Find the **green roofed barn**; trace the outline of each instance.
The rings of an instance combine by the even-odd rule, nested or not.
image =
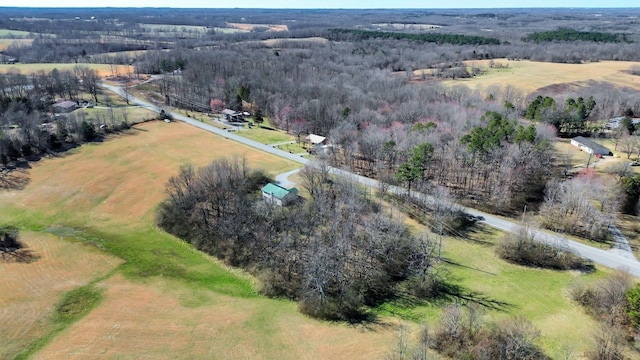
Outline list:
[[[295,201],[298,197],[298,190],[295,188],[287,189],[276,184],[270,183],[262,188],[263,197],[265,201],[270,202],[276,204],[280,206],[285,206]]]

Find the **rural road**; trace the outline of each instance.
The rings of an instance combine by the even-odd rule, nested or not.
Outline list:
[[[601,265],[614,269],[624,270],[635,276],[640,278],[640,263],[635,258],[626,256],[616,251],[603,250],[568,239],[561,235],[541,230],[535,232],[537,239],[555,246],[560,246],[568,249],[583,257]],[[304,165],[311,163],[309,159],[275,148],[270,145],[260,143],[201,122],[172,112],[173,118],[187,123],[202,129],[255,148],[290,160]],[[468,214],[485,218],[483,222],[492,227],[509,232],[515,232],[519,224],[514,221],[505,219],[470,208],[463,208]],[[376,188],[380,185],[377,180],[357,175],[347,171],[331,167],[331,172],[339,176],[351,178],[366,186]],[[160,108],[140,99],[129,95],[129,101],[154,112],[159,112]],[[104,84],[99,85],[124,97],[124,92],[121,87]],[[389,186],[387,191],[397,194],[406,194],[406,189],[396,186]],[[412,196],[419,198],[428,203],[432,200],[429,196],[412,191]],[[285,180],[290,175],[281,174],[280,180]]]

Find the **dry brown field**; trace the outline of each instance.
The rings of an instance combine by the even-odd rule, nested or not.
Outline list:
[[[255,295],[250,298],[230,296],[191,284],[156,276],[139,279],[124,276],[120,270],[106,276],[121,260],[84,244],[65,241],[44,233],[22,232],[24,240],[41,258],[29,264],[0,264],[0,273],[16,280],[0,285],[0,329],[12,329],[1,335],[0,342],[13,345],[8,351],[15,353],[46,333],[49,314],[62,293],[103,276],[94,286],[103,291],[104,300],[86,316],[55,337],[33,356],[38,359],[139,358],[270,358],[296,359],[301,358],[381,358],[393,345],[395,320],[385,321],[384,325],[358,326],[317,321],[301,315],[293,302],[269,299]],[[152,228],[156,205],[165,197],[164,187],[169,177],[177,173],[180,164],[204,165],[217,158],[243,155],[253,168],[262,168],[273,175],[295,168],[296,164],[180,123],[149,122],[137,125],[129,133],[112,137],[100,144],[88,144],[58,158],[48,158],[34,164],[28,173],[30,181],[25,189],[0,192],[0,219],[17,222],[28,215],[51,222],[53,226],[71,226],[75,229],[91,228],[103,233],[121,233],[132,231],[147,234],[146,230]],[[10,306],[31,306],[26,316],[11,310]],[[215,266],[215,260],[189,250],[184,250],[201,257]],[[23,303],[28,296],[38,299],[38,303]]]
[[[115,268],[122,261],[85,244],[64,241],[53,235],[26,231],[21,233],[21,239],[36,260],[30,263],[14,262],[6,262],[0,257],[0,313],[0,359],[11,359],[27,345],[47,333],[49,329],[48,321],[61,294],[83,285]]]
[[[226,296],[208,291],[195,291],[177,283],[157,278],[149,283],[142,284],[129,281],[117,274],[99,285],[106,289],[105,300],[83,320],[75,324],[36,355],[34,359],[85,359],[89,358],[148,359],[173,359],[177,358],[208,359],[325,359],[333,358],[354,359],[382,358],[391,346],[390,341],[393,337],[393,327],[386,325],[374,325],[370,328],[315,321],[300,314],[293,303],[262,298],[254,299],[244,299]]]
[[[33,39],[0,39],[0,51],[4,51],[8,47],[13,44],[23,46],[30,45],[33,41]]]
[[[238,23],[227,23],[228,27],[247,31],[251,31],[256,28],[267,28],[267,31],[273,32],[284,31],[288,31],[288,26],[283,24],[260,24]]]
[[[54,69],[72,71],[77,65],[86,66],[97,71],[100,77],[106,77],[111,76],[115,73],[121,74],[133,73],[133,67],[126,65],[87,64],[65,63],[39,63],[29,64],[18,63],[14,64],[0,64],[0,75],[12,71],[16,71],[22,74],[33,74],[40,71],[50,72]]]
[[[493,85],[512,85],[528,94],[539,89],[560,85],[564,88],[572,86],[578,87],[587,85],[591,82],[604,82],[623,87],[629,87],[640,91],[640,76],[631,75],[628,71],[632,66],[640,65],[640,62],[612,61],[605,61],[581,64],[567,64],[525,61],[518,61],[503,59],[495,59],[495,63],[503,64],[504,68],[489,68],[489,60],[468,61],[466,65],[479,67],[488,71],[486,73],[469,79],[446,80],[444,84],[463,84],[473,89],[483,89]],[[421,70],[414,70],[414,76],[421,76]]]

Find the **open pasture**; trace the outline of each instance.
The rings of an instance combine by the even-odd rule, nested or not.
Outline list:
[[[83,285],[117,267],[122,261],[115,257],[100,251],[90,246],[76,242],[65,241],[51,234],[27,231],[21,233],[21,240],[36,259],[29,263],[11,262],[5,263],[0,257],[0,275],[3,279],[0,289],[0,347],[0,359],[12,359],[32,342],[47,334],[52,328],[49,319],[61,294]]]
[[[484,89],[492,85],[511,85],[529,94],[537,90],[557,85],[577,87],[587,85],[591,82],[605,82],[622,87],[629,87],[640,91],[640,77],[632,75],[627,71],[632,67],[640,64],[639,62],[614,61],[606,61],[578,64],[551,63],[527,61],[526,60],[518,61],[503,59],[498,59],[493,61],[504,66],[500,68],[489,68],[489,60],[468,61],[467,65],[483,68],[487,72],[470,79],[447,80],[444,84],[463,84],[473,89]],[[414,75],[419,76],[422,70],[416,70]]]
[[[26,46],[30,45],[33,41],[33,39],[12,39],[0,38],[0,51],[2,51],[6,50],[9,46],[13,45],[20,46]]]
[[[292,169],[297,165],[180,123],[151,122],[137,125],[128,133],[111,137],[103,143],[85,145],[59,158],[41,160],[29,172],[31,181],[24,190],[0,192],[0,218],[7,223],[34,230],[33,235],[46,237],[53,233],[77,239],[103,249],[123,262],[115,271],[96,268],[88,279],[105,276],[93,286],[103,292],[104,300],[88,315],[44,343],[34,358],[84,358],[129,356],[133,358],[178,357],[209,358],[383,358],[395,344],[395,325],[400,321],[387,315],[405,316],[415,321],[410,327],[415,330],[418,324],[428,319],[433,326],[441,308],[437,303],[411,308],[392,303],[380,309],[381,323],[364,326],[320,322],[301,315],[292,302],[264,298],[256,294],[252,279],[241,272],[227,267],[156,228],[153,224],[156,205],[163,199],[165,182],[186,162],[201,167],[216,158],[238,155],[246,157],[250,166],[265,169],[271,176]],[[443,251],[449,262],[450,280],[467,292],[500,305],[498,310],[487,310],[491,321],[518,314],[530,316],[543,335],[541,344],[552,357],[566,343],[576,345],[576,351],[585,351],[589,341],[584,335],[594,325],[588,316],[566,297],[572,281],[598,279],[602,273],[588,275],[532,269],[507,264],[494,255],[493,244],[498,233],[482,230],[464,239],[445,239]],[[45,332],[28,329],[20,337],[26,340],[15,347],[28,346]],[[57,256],[58,261],[79,269],[69,257],[76,253],[65,253]],[[47,312],[36,311],[35,317],[47,324]],[[14,286],[29,287],[25,282],[20,282]],[[426,230],[414,224],[415,231]],[[53,238],[64,246],[69,243]],[[6,340],[16,343],[14,336]]]
[[[17,30],[5,29],[0,28],[0,38],[14,38],[25,37],[33,34],[29,33],[31,32]]]
[[[97,71],[100,77],[112,76],[115,74],[121,74],[133,73],[133,67],[126,65],[89,64],[80,63],[82,64],[72,63],[18,63],[14,64],[0,64],[0,74],[6,73],[10,71],[17,71],[22,74],[33,74],[40,71],[49,72],[54,69],[72,71],[77,66],[85,66]]]
[[[231,28],[233,28],[245,31],[252,31],[257,29],[266,28],[266,31],[273,32],[284,31],[288,31],[288,26],[283,24],[261,24],[239,23],[232,23],[228,22],[227,25]]]

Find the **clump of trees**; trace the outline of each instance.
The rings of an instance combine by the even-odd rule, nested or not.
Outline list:
[[[496,249],[497,254],[502,258],[510,262],[522,265],[562,270],[590,270],[594,267],[589,261],[581,258],[558,244],[549,244],[537,239],[535,233],[528,224],[523,224],[513,233],[506,233],[500,241]]]
[[[30,262],[37,258],[29,251],[24,246],[19,237],[19,232],[17,228],[12,226],[0,226],[0,259],[7,261]]]
[[[608,227],[613,221],[621,202],[620,189],[614,181],[608,181],[603,177],[597,175],[592,171],[586,171],[567,181],[552,180],[547,184],[545,200],[540,209],[540,218],[542,226],[558,232],[563,232],[602,242],[606,241],[608,236]]]
[[[306,203],[284,208],[262,201],[258,190],[268,179],[260,172],[252,171],[241,160],[219,160],[201,169],[184,166],[179,175],[172,177],[167,186],[169,196],[159,207],[157,221],[162,228],[194,245],[198,249],[218,257],[235,266],[240,266],[255,274],[261,281],[261,291],[270,296],[291,298],[298,301],[302,312],[318,318],[351,320],[360,319],[368,314],[367,309],[399,293],[420,298],[434,296],[440,289],[435,244],[426,237],[416,237],[399,221],[382,212],[376,204],[364,198],[360,187],[350,180],[330,177],[326,167],[310,167],[303,169],[304,186],[310,189],[311,199]]]
[[[428,326],[424,326],[419,333],[417,345],[412,347],[408,339],[406,328],[401,327],[396,348],[390,355],[389,359],[429,359],[434,357],[427,351],[431,348],[447,358],[481,360],[488,359],[497,360],[520,359],[534,360],[539,359],[549,359],[536,343],[540,336],[539,331],[526,319],[522,317],[509,318],[495,324],[487,323],[484,318],[484,313],[479,306],[472,304],[464,307],[458,304],[446,307],[440,316],[439,323],[435,329],[431,330]]]
[[[593,286],[589,286],[582,284],[576,284],[571,290],[570,294],[572,299],[587,309],[589,313],[599,321],[600,325],[594,332],[593,337],[596,347],[587,354],[589,359],[598,360],[616,360],[625,358],[625,347],[629,336],[637,332],[637,328],[633,329],[632,324],[637,321],[638,297],[638,287],[633,288],[633,282],[631,276],[624,272],[617,272],[609,277],[600,281]]]

